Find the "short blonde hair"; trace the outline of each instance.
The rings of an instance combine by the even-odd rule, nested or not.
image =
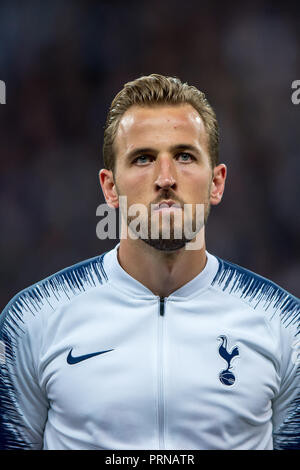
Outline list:
[[[115,167],[115,157],[113,145],[121,118],[130,107],[134,105],[147,106],[161,105],[165,104],[170,105],[188,104],[192,105],[202,118],[208,137],[208,147],[212,168],[218,164],[219,156],[219,138],[218,125],[214,110],[208,102],[204,93],[200,91],[195,87],[181,82],[177,77],[168,77],[157,74],[152,74],[148,76],[143,76],[125,84],[122,90],[116,95],[111,104],[107,117],[104,131],[103,154],[104,168],[114,171]]]

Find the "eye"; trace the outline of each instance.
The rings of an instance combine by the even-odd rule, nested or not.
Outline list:
[[[148,155],[141,155],[139,156],[133,160],[133,163],[138,163],[136,164],[142,165],[148,163],[153,160],[153,157]]]
[[[180,153],[176,156],[178,160],[181,160],[183,162],[187,162],[195,160],[195,157],[189,153],[185,152],[182,152]]]

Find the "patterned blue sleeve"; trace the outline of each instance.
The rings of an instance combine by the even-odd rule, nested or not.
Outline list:
[[[294,300],[294,308],[289,313],[287,309],[284,316],[282,314],[281,323],[281,382],[279,392],[273,402],[273,435],[274,449],[283,450],[291,450],[300,449],[300,330],[299,326],[300,314],[300,310],[299,301]]]
[[[49,407],[46,391],[39,379],[40,363],[43,339],[46,329],[47,318],[54,312],[58,305],[69,301],[73,296],[77,295],[98,284],[102,285],[103,281],[106,277],[103,267],[103,260],[104,254],[65,269],[24,290],[14,297],[0,315],[0,449],[39,449],[43,447],[43,438]]]
[[[4,310],[0,316],[0,449],[4,450],[13,449],[41,449],[43,445],[43,431],[47,417],[48,403],[38,383],[36,360],[41,339],[41,316],[35,316],[30,305],[30,292],[15,297]]]

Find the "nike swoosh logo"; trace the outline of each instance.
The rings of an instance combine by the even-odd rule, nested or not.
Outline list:
[[[71,365],[76,364],[92,357],[103,354],[109,352],[114,350],[112,349],[106,350],[98,352],[92,353],[85,355],[78,356],[76,357],[72,356],[72,352],[73,348],[72,348],[69,353],[67,357],[67,363]]]

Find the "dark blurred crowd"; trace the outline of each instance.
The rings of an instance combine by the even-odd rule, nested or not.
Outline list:
[[[0,250],[0,309],[20,290],[65,267],[103,252],[116,245],[114,240],[101,241],[96,236],[96,207],[104,201],[98,182],[98,172],[102,165],[101,146],[106,113],[112,99],[124,83],[141,75],[156,73],[176,76],[204,91],[215,110],[220,124],[220,160],[228,165],[228,177],[223,204],[212,209],[207,228],[207,250],[271,279],[297,296],[300,296],[300,221],[298,205],[300,198],[300,106],[293,105],[291,98],[292,81],[300,78],[300,15],[296,3],[249,2],[185,1],[166,0],[138,1],[30,1],[2,0],[0,4],[0,79],[6,82],[6,105],[0,106],[1,167],[0,186],[1,245]]]

